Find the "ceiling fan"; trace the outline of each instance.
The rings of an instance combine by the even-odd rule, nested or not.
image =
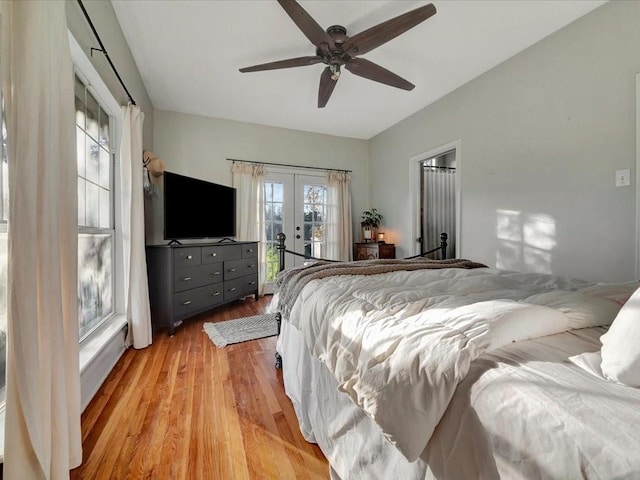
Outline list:
[[[318,100],[318,107],[323,108],[327,103],[340,76],[342,66],[354,74],[378,82],[405,90],[412,90],[416,86],[390,71],[366,59],[357,57],[366,53],[389,41],[424,21],[436,13],[435,5],[429,4],[418,8],[379,24],[351,37],[347,36],[345,27],[338,25],[331,26],[326,31],[294,0],[278,0],[278,2],[302,32],[316,48],[316,55],[293,58],[242,68],[240,72],[251,72],[304,66],[322,63],[327,65],[320,77]]]

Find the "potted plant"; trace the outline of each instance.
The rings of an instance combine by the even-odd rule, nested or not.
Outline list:
[[[370,209],[372,210],[367,210],[362,213],[361,219],[362,235],[362,239],[365,242],[369,242],[376,238],[376,231],[380,225],[383,218],[382,214],[375,208]]]

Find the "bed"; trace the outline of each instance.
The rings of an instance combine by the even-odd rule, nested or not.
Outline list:
[[[600,349],[600,339],[637,287],[636,283],[601,285],[563,277],[503,271],[464,261],[437,262],[420,259],[413,260],[353,262],[349,264],[318,264],[285,271],[271,305],[283,314],[277,348],[282,357],[285,390],[293,404],[304,438],[319,445],[330,462],[332,479],[353,479],[604,478],[640,478],[640,389],[606,380],[590,362]]]

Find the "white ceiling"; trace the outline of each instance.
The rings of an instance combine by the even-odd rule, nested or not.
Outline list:
[[[230,0],[189,1],[111,0],[154,107],[160,109],[355,138],[368,139],[386,129],[605,2],[601,1],[563,0],[433,1],[437,9],[436,15],[398,37],[363,56],[414,83],[416,88],[409,92],[373,82],[344,71],[326,107],[317,109],[317,90],[324,64],[263,72],[239,73],[238,68],[289,58],[315,54],[315,49],[275,0]],[[324,28],[337,24],[344,25],[351,36],[381,22],[428,3],[424,1],[373,0],[299,0],[300,5]]]

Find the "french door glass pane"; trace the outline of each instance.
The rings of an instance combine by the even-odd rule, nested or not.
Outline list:
[[[81,337],[89,331],[106,316],[112,313],[114,308],[113,301],[112,260],[113,234],[84,234],[80,233],[78,239],[78,294],[79,316],[79,329]]]
[[[277,241],[277,235],[283,231],[283,223],[284,219],[283,210],[283,184],[274,182],[265,182],[264,186],[265,196],[265,226],[266,248],[266,279],[268,283],[274,281],[278,271],[278,256],[276,247]]]
[[[305,255],[321,258],[325,258],[326,254],[326,216],[327,188],[323,185],[304,185],[303,191],[304,231],[304,249]]]

